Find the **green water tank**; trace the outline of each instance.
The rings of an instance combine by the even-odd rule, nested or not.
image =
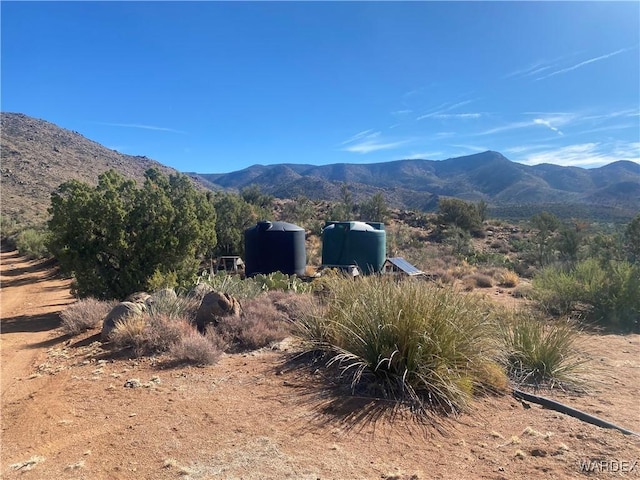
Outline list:
[[[338,266],[357,265],[362,272],[366,274],[380,272],[386,259],[386,234],[383,223],[372,223],[358,222],[353,222],[328,222],[323,229],[322,266]]]

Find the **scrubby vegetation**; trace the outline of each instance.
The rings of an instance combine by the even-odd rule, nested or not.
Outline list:
[[[96,187],[74,180],[65,182],[52,195],[49,226],[51,237],[49,248],[58,260],[63,271],[74,276],[74,292],[81,297],[92,296],[103,299],[122,298],[133,292],[143,290],[156,272],[176,272],[178,283],[189,281],[197,271],[199,259],[215,245],[215,210],[204,194],[196,191],[187,176],[173,175],[167,178],[154,168],[146,172],[144,185],[140,188],[113,170],[100,175]]]
[[[76,335],[100,325],[103,320],[115,304],[115,302],[111,302],[103,301],[92,298],[85,298],[74,303],[61,312],[61,328],[64,333],[70,335]]]
[[[549,267],[541,271],[534,279],[533,284],[536,291],[535,296],[543,310],[553,315],[564,315],[580,311],[584,320],[601,326],[626,331],[640,331],[640,267],[625,261],[613,261],[603,265],[594,259],[587,259],[568,269],[557,267]]]
[[[538,387],[545,385],[551,387],[556,385],[567,386],[574,386],[578,384],[578,375],[584,363],[578,356],[576,346],[579,331],[573,323],[561,322],[555,322],[551,323],[528,312],[520,312],[516,314],[506,315],[500,321],[500,331],[506,367],[510,377],[518,385],[532,385]]]
[[[475,395],[504,391],[510,383],[550,387],[575,385],[582,362],[576,354],[577,322],[625,331],[638,329],[640,312],[639,215],[625,227],[605,229],[575,220],[563,222],[549,212],[540,212],[518,225],[487,219],[488,205],[441,198],[437,214],[391,211],[381,193],[358,203],[345,183],[340,202],[329,206],[300,197],[296,202],[280,202],[252,187],[239,192],[202,195],[190,189],[183,177],[165,177],[151,170],[141,189],[112,172],[103,175],[95,188],[73,181],[62,185],[52,199],[49,243],[64,271],[74,275],[77,294],[120,299],[137,290],[175,289],[180,295],[159,297],[141,313],[119,321],[110,336],[112,348],[129,350],[133,355],[161,355],[178,362],[212,364],[223,354],[264,348],[294,334],[303,337],[306,351],[314,354],[331,377],[357,395],[372,396],[406,404],[421,415],[453,414],[467,409]],[[320,219],[387,221],[389,256],[402,256],[429,274],[430,281],[368,276],[355,281],[334,271],[311,281],[277,272],[248,278],[212,271],[212,255],[243,253],[243,230],[262,218],[303,223],[312,252],[310,262],[319,265]],[[201,300],[211,290],[234,297],[241,303],[241,315],[221,317],[198,330],[193,325]],[[75,335],[100,323],[82,308],[105,317],[105,304],[89,298],[62,317],[64,332]],[[534,311],[504,312],[486,298],[486,292],[505,294],[504,289]]]
[[[427,283],[408,281],[400,284],[388,278],[370,277],[354,282],[336,277],[328,289],[324,302],[302,320],[302,333],[309,342],[308,349],[323,353],[329,367],[335,367],[340,377],[349,383],[353,392],[375,394],[382,397],[407,402],[415,409],[427,414],[435,410],[453,414],[466,408],[474,394],[500,390],[506,386],[506,377],[496,361],[499,352],[495,337],[494,313],[490,306],[478,297],[461,295],[449,288],[441,289]]]

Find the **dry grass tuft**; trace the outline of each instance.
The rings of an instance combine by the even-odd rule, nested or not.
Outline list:
[[[78,301],[67,308],[60,314],[61,320],[61,328],[64,333],[70,335],[76,335],[100,325],[103,320],[116,303],[116,302],[98,300],[93,298],[87,298]]]
[[[476,288],[489,288],[493,287],[493,279],[489,276],[484,274],[476,273],[471,275],[465,276],[462,280],[463,285],[465,290],[470,291]]]
[[[144,332],[147,320],[143,315],[132,315],[122,320],[118,320],[115,325],[114,328],[109,335],[109,339],[115,348],[127,348],[132,347],[136,350],[144,344]]]
[[[519,277],[514,271],[506,270],[501,273],[498,276],[499,285],[506,288],[512,288],[516,287],[519,283]]]

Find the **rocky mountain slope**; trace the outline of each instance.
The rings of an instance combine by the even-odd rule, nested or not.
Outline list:
[[[640,165],[629,161],[619,161],[599,168],[587,169],[546,164],[529,166],[513,162],[497,152],[489,151],[482,153],[440,161],[422,160],[404,160],[372,164],[336,164],[321,166],[297,164],[255,165],[240,171],[223,174],[197,174],[219,187],[240,189],[251,184],[257,184],[264,190],[277,196],[303,194],[311,198],[323,199],[332,194],[336,196],[341,183],[348,183],[356,196],[364,196],[375,191],[383,191],[391,203],[397,206],[427,208],[435,205],[433,196],[452,196],[471,201],[484,200],[491,205],[502,208],[519,205],[580,205],[582,210],[590,208],[629,213],[640,209]]]
[[[525,218],[544,208],[561,216],[621,220],[629,219],[640,210],[640,165],[625,160],[594,169],[563,167],[548,164],[529,166],[510,161],[498,152],[488,151],[483,153],[440,161],[422,160],[406,160],[369,164],[334,164],[319,166],[300,164],[255,165],[239,171],[222,174],[188,173],[202,188],[239,190],[250,185],[257,185],[265,192],[281,198],[293,198],[298,195],[319,200],[339,200],[342,185],[347,182],[356,202],[378,192],[382,192],[391,207],[428,211],[436,209],[439,196],[452,196],[471,201],[485,200],[490,206],[490,214],[497,216]],[[45,221],[51,193],[60,183],[73,178],[95,184],[99,173],[114,168],[126,176],[141,181],[145,170],[154,166],[168,173],[176,171],[146,157],[125,155],[105,147],[81,135],[48,122],[17,113],[1,113],[1,177],[2,213],[26,222]]]
[[[95,184],[99,174],[110,169],[115,169],[127,177],[142,181],[144,173],[148,168],[156,167],[167,173],[176,173],[176,171],[146,157],[125,155],[105,147],[75,132],[64,129],[48,122],[17,113],[3,113],[1,115],[1,177],[2,213],[22,221],[35,222],[46,220],[46,210],[49,204],[51,192],[64,181],[76,179]]]

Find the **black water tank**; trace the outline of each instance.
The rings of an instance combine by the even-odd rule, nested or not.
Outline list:
[[[245,251],[245,271],[247,276],[252,276],[260,273],[267,274],[278,271],[290,275],[294,274],[301,276],[305,274],[306,260],[305,231],[299,226],[284,222],[276,222],[262,221],[244,231]]]

